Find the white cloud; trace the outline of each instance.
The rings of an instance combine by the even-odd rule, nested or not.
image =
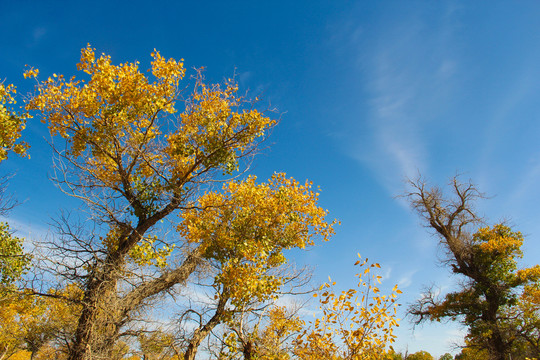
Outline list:
[[[38,27],[34,29],[32,33],[33,41],[36,42],[40,41],[47,33],[47,29],[43,27]]]
[[[251,80],[253,76],[253,72],[251,71],[246,71],[244,72],[243,72],[238,75],[239,81],[242,86],[246,86],[247,83]]]
[[[41,225],[37,225],[31,222],[28,222],[22,219],[17,218],[13,217],[0,217],[0,222],[7,222],[12,230],[16,231],[15,235],[19,237],[23,237],[30,240],[38,240],[43,239],[50,236],[51,232],[49,228]]]
[[[414,270],[407,272],[401,276],[399,280],[398,281],[398,286],[400,289],[404,289],[408,287],[412,284],[412,281],[414,274],[418,272],[418,270]]]
[[[446,59],[442,61],[437,73],[440,77],[445,78],[452,76],[456,71],[456,66],[457,68],[456,62],[448,59]]]
[[[447,348],[452,349],[460,346],[464,344],[464,339],[467,334],[467,330],[465,328],[461,327],[456,327],[446,331],[446,344]]]
[[[369,168],[382,185],[393,195],[400,192],[404,178],[417,176],[419,172],[428,175],[433,138],[429,136],[437,126],[447,100],[446,96],[453,88],[452,78],[456,75],[458,67],[457,55],[450,51],[452,41],[453,25],[449,19],[442,19],[439,27],[428,33],[420,17],[413,20],[404,20],[381,32],[372,35],[378,40],[369,48],[363,48],[361,58],[365,59],[360,67],[364,75],[367,92],[370,98],[368,104],[367,125],[361,129],[369,133],[363,137],[368,141],[353,144],[349,149],[350,155]]]
[[[417,89],[409,69],[401,67],[398,60],[399,55],[394,51],[388,49],[374,59],[375,65],[374,78],[371,85],[371,91],[372,95],[370,124],[373,131],[373,148],[366,152],[362,160],[373,170],[391,192],[395,191],[397,185],[402,181],[403,177],[415,176],[419,168],[425,168],[425,146],[420,136],[417,121],[411,116],[410,105],[418,101],[416,95]]]
[[[392,271],[392,267],[388,266],[386,266],[385,269],[384,274],[382,274],[382,278],[381,281],[383,281],[389,279],[390,279]]]

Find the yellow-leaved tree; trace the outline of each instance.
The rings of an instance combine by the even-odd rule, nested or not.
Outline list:
[[[241,357],[246,360],[258,359],[263,360],[287,360],[294,356],[293,341],[303,329],[305,321],[301,319],[298,313],[299,308],[292,308],[273,304],[259,311],[246,311],[240,313],[230,321],[220,340],[222,346],[214,346],[220,350],[214,356],[221,360],[232,360]]]
[[[45,296],[36,296],[32,291],[27,289],[19,292],[10,292],[0,299],[0,359],[9,359],[17,353],[24,358],[34,359],[42,355],[44,348],[50,356],[49,358],[63,356],[67,353],[77,322],[77,318],[80,313],[80,305],[77,304],[83,294],[77,286],[70,285],[58,291],[52,290]],[[28,354],[27,358],[21,355]]]
[[[375,360],[391,358],[393,354],[392,344],[395,340],[394,329],[398,326],[397,309],[397,298],[401,291],[395,285],[389,294],[382,294],[379,288],[382,277],[374,271],[380,267],[378,263],[369,264],[367,259],[355,262],[360,269],[357,275],[358,283],[356,288],[338,292],[335,282],[325,283],[314,296],[319,299],[319,307],[318,316],[315,320],[307,322],[299,316],[300,308],[292,306],[281,306],[274,304],[257,310],[255,306],[237,314],[228,322],[219,342],[211,344],[213,358],[224,360],[240,359],[281,360],[297,359],[302,360]]]
[[[17,285],[21,277],[29,268],[31,256],[24,251],[22,238],[15,236],[8,223],[0,221],[0,359],[6,359],[20,351],[25,341],[22,335],[26,334],[23,322],[31,318],[32,314],[36,314],[36,306],[31,306],[31,300],[17,293]],[[16,86],[2,83],[0,85],[0,163],[6,160],[10,152],[23,156],[27,156],[28,144],[20,140],[22,131],[25,127],[25,123],[29,116],[26,111],[17,111],[13,108],[15,104]],[[2,176],[0,180],[0,215],[4,216],[18,203],[5,193],[10,176]]]
[[[313,245],[316,238],[327,241],[333,232],[333,224],[323,220],[328,212],[317,206],[319,193],[312,191],[310,181],[303,184],[282,174],[275,174],[267,182],[257,184],[256,178],[252,176],[243,181],[231,181],[223,185],[220,192],[208,192],[198,199],[198,209],[193,209],[183,212],[179,231],[189,242],[198,243],[203,252],[202,256],[207,259],[213,270],[212,284],[217,302],[214,311],[207,321],[199,320],[198,326],[189,340],[184,359],[189,360],[193,359],[202,340],[219,324],[231,321],[238,314],[243,314],[252,303],[261,304],[277,297],[281,292],[282,286],[294,278],[296,274],[285,273],[278,270],[286,263],[285,250],[295,248],[303,249]]]
[[[154,50],[148,76],[142,73],[137,62],[114,65],[108,55],[97,56],[90,45],[82,50],[78,68],[84,75],[70,78],[55,74],[38,83],[36,93],[27,101],[26,110],[48,124],[57,158],[55,162],[56,181],[64,192],[83,201],[86,215],[79,224],[67,216],[58,222],[58,236],[48,245],[53,254],[50,270],[70,282],[75,281],[82,290],[81,310],[73,341],[69,351],[69,359],[107,359],[126,328],[153,299],[176,286],[183,286],[202,263],[212,263],[218,270],[215,285],[223,290],[230,301],[241,301],[246,291],[254,296],[265,297],[278,287],[281,280],[265,274],[266,269],[285,262],[282,250],[310,246],[316,238],[324,240],[331,236],[333,223],[325,221],[327,213],[317,205],[318,198],[309,188],[279,173],[265,183],[259,183],[252,177],[232,181],[242,173],[258,146],[277,122],[255,108],[255,103],[241,95],[235,82],[231,79],[222,84],[206,84],[200,71],[195,72],[191,82],[182,83],[185,73],[184,62],[166,58]],[[30,68],[25,76],[36,77],[37,71]],[[224,183],[222,190],[215,183]]]
[[[369,264],[367,258],[354,263],[361,268],[357,274],[358,280],[358,289],[351,289],[339,292],[335,290],[335,282],[326,283],[321,286],[319,298],[322,315],[310,324],[296,340],[294,353],[301,360],[373,360],[381,358],[391,346],[395,339],[393,332],[394,328],[398,326],[397,309],[397,295],[401,293],[396,284],[389,295],[381,294],[378,285],[381,281],[382,277],[371,272],[375,268],[380,268],[379,263]]]

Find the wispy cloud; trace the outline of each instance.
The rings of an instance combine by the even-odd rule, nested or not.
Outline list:
[[[467,330],[465,328],[461,327],[457,327],[459,325],[455,325],[456,327],[446,331],[446,344],[447,348],[451,349],[464,345],[464,339],[467,334]]]
[[[417,270],[412,270],[405,273],[400,277],[398,281],[398,285],[400,289],[404,289],[408,287],[412,284],[414,275],[419,271]]]
[[[29,33],[25,43],[26,47],[30,48],[34,47],[38,45],[46,38],[48,33],[48,29],[45,27],[39,26],[34,28],[33,28],[30,33]]]
[[[409,107],[416,99],[416,90],[412,76],[406,68],[402,68],[395,60],[397,49],[387,49],[374,58],[374,76],[370,84],[371,102],[371,112],[369,123],[372,130],[372,146],[369,151],[361,150],[360,160],[374,171],[379,178],[391,191],[395,190],[396,180],[400,181],[405,176],[411,176],[417,172],[419,168],[424,168],[424,145],[418,134],[418,128],[415,121],[410,115]]]
[[[386,281],[384,280],[390,279],[392,272],[392,267],[390,266],[385,266],[384,268],[385,270],[383,274],[382,273],[382,277],[381,281]]]
[[[31,252],[36,247],[35,243],[48,239],[53,235],[50,229],[41,225],[37,225],[33,223],[26,220],[14,217],[0,217],[0,222],[5,222],[9,224],[11,230],[15,231],[14,235],[20,238],[24,238],[24,244],[25,250]]]
[[[47,33],[47,29],[43,27],[38,27],[34,29],[32,33],[33,41],[36,42],[40,41]]]
[[[369,101],[367,126],[363,130],[368,132],[367,141],[350,147],[351,155],[369,168],[390,193],[395,194],[402,186],[402,182],[405,177],[415,177],[420,170],[423,174],[429,170],[430,160],[430,147],[433,142],[429,137],[431,130],[437,126],[438,116],[444,109],[445,97],[452,85],[451,79],[456,73],[459,65],[455,55],[446,49],[452,40],[452,26],[450,21],[442,21],[440,27],[432,32],[426,30],[421,17],[414,19],[395,24],[391,28],[372,35],[377,39],[367,49],[363,48],[362,65]]]

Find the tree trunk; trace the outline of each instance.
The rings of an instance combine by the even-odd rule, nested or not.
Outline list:
[[[244,360],[252,360],[254,353],[254,347],[252,341],[247,341],[244,346],[243,349]]]
[[[69,352],[68,360],[82,360],[107,359],[118,337],[119,325],[122,319],[119,316],[119,300],[117,296],[117,286],[121,265],[117,265],[110,263],[102,268],[94,270],[91,275],[83,301],[83,306],[76,331],[75,332],[73,345]]]
[[[157,278],[135,288],[122,298],[118,297],[117,289],[118,275],[121,266],[108,266],[109,271],[103,271],[101,276],[96,275],[88,287],[83,304],[83,308],[75,335],[73,346],[70,350],[68,360],[82,360],[109,359],[112,348],[118,339],[120,328],[125,322],[131,312],[140,307],[144,300],[168,289],[177,284],[186,282],[188,278],[195,270],[200,262],[201,249],[197,248],[190,253],[179,268],[167,272]]]
[[[221,323],[223,315],[225,314],[225,307],[228,301],[229,297],[222,293],[221,295],[215,312],[211,319],[205,324],[196,329],[192,337],[189,342],[187,349],[184,355],[184,360],[194,360],[196,354],[199,346],[201,342],[205,339],[215,326]]]
[[[490,360],[508,360],[508,345],[504,343],[500,333],[497,331],[490,335],[489,340],[489,347],[488,351]]]

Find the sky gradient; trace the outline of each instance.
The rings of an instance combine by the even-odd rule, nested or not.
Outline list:
[[[263,102],[275,107],[281,122],[270,137],[269,147],[256,159],[253,172],[263,180],[281,170],[299,180],[309,179],[322,188],[321,204],[342,223],[333,239],[307,253],[293,253],[294,261],[315,265],[316,281],[323,281],[329,275],[346,289],[354,285],[353,266],[357,252],[381,264],[388,289],[397,283],[403,291],[401,312],[420,295],[424,285],[436,284],[445,292],[456,282],[438,262],[443,255],[435,239],[399,195],[405,190],[404,179],[421,174],[435,184],[443,185],[457,173],[466,181],[470,179],[490,198],[478,203],[478,211],[492,223],[504,220],[526,236],[522,265],[533,265],[540,260],[540,187],[540,101],[540,3],[533,1],[508,2],[428,1],[212,1],[198,2],[90,1],[0,1],[0,80],[16,84],[21,94],[32,90],[32,82],[22,78],[25,63],[40,69],[42,80],[54,73],[74,76],[81,49],[87,44],[111,56],[114,63],[140,60],[142,70],[148,67],[154,47],[165,57],[183,58],[187,67],[205,67],[207,80],[216,82],[235,75],[241,88],[255,95],[262,94]],[[36,119],[30,122],[23,136],[31,145],[31,160],[12,158],[2,164],[2,173],[16,173],[9,188],[24,203],[13,211],[8,220],[20,233],[32,237],[46,233],[50,220],[60,209],[78,205],[63,196],[47,179],[51,171],[51,155],[46,127]],[[426,350],[436,355],[455,351],[450,344],[463,334],[457,324],[427,325],[413,330],[406,319],[398,331],[397,350]]]

